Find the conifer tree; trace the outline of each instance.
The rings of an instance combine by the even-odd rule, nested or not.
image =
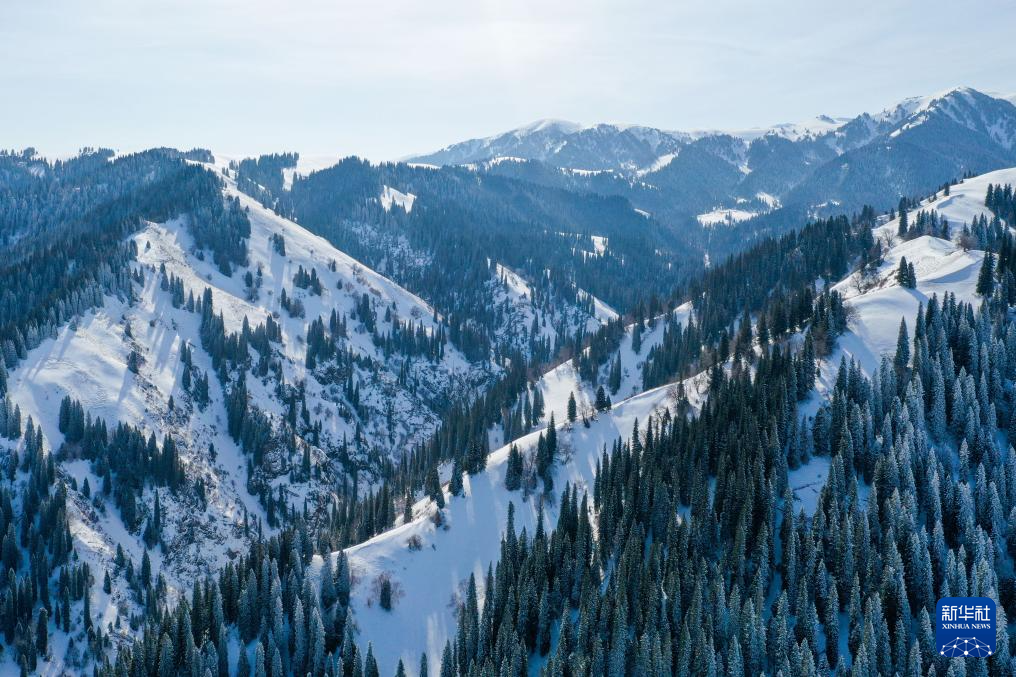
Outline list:
[[[445,504],[444,495],[437,472],[436,466],[433,466],[428,472],[426,486],[426,492],[429,498],[434,501],[439,509],[443,509]]]
[[[917,282],[913,264],[907,261],[905,255],[900,261],[896,276],[896,280],[899,285],[906,288],[915,288]]]
[[[463,491],[463,471],[460,462],[459,457],[456,457],[453,462],[450,481],[449,484],[449,493],[453,496],[461,496]]]
[[[901,373],[906,369],[910,362],[910,343],[905,318],[901,318],[896,351],[894,359],[894,365],[897,371]]]
[[[982,296],[987,297],[991,296],[994,289],[995,279],[994,262],[994,255],[990,252],[986,252],[979,273],[976,285],[976,293]]]
[[[515,444],[510,446],[505,475],[505,486],[507,490],[514,491],[521,488],[523,471],[523,461],[522,456]]]
[[[620,389],[622,373],[620,355],[617,355],[611,365],[608,380],[608,384],[611,394],[616,395]]]
[[[368,645],[363,671],[363,677],[380,677],[377,663],[373,653],[372,646],[369,642]]]

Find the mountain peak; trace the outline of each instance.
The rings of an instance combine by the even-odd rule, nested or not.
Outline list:
[[[516,129],[511,132],[518,136],[522,136],[541,132],[558,133],[568,135],[578,132],[585,128],[582,124],[561,119],[549,118],[540,119]]]
[[[958,86],[926,95],[905,98],[894,106],[886,109],[873,117],[879,120],[896,122],[931,109],[936,109],[948,104],[958,104],[967,105],[980,98],[987,99],[994,98],[968,86]]]

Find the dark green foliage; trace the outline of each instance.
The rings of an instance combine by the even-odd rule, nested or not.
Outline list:
[[[917,283],[915,271],[912,263],[907,262],[906,257],[901,257],[900,263],[896,275],[896,281],[900,286],[912,289],[916,287]]]
[[[976,291],[980,296],[990,297],[993,292],[995,283],[995,262],[994,255],[990,252],[986,252],[979,273],[976,285]]]
[[[274,207],[275,201],[274,196],[280,195],[284,189],[283,169],[294,168],[299,160],[299,153],[279,153],[264,155],[257,158],[247,158],[240,161],[230,163],[230,169],[236,173],[236,179],[239,189],[255,198],[265,206],[270,208]]]
[[[1004,185],[995,185],[989,184],[987,190],[986,195],[985,204],[995,215],[1006,223],[1011,225],[1016,223],[1016,200],[1012,186],[1008,184]]]
[[[176,443],[172,436],[167,435],[160,446],[153,433],[147,437],[140,429],[121,423],[110,433],[104,420],[87,417],[81,404],[68,396],[61,402],[59,424],[66,440],[61,454],[75,454],[91,461],[93,472],[100,477],[112,476],[111,494],[114,502],[120,510],[123,521],[129,530],[135,530],[140,526],[143,514],[138,500],[146,486],[165,486],[175,491],[183,485],[184,475]],[[158,498],[155,503],[158,509]]]
[[[379,591],[379,603],[382,608],[387,611],[391,611],[393,601],[392,597],[393,593],[392,588],[392,583],[390,578],[386,576],[382,578]]]
[[[425,487],[425,491],[430,499],[434,501],[439,509],[443,508],[445,504],[444,497],[436,467],[432,467],[427,476]]]
[[[463,492],[463,470],[459,458],[457,458],[453,461],[451,475],[449,483],[449,493],[453,496],[461,496]]]
[[[834,339],[846,326],[846,316],[837,292],[815,293],[815,279],[836,280],[847,272],[847,262],[861,254],[862,266],[878,249],[871,236],[874,215],[866,212],[852,221],[842,217],[811,223],[799,232],[790,233],[778,239],[769,239],[717,266],[689,285],[688,297],[694,303],[694,317],[680,326],[673,317],[668,319],[662,343],[651,351],[643,373],[644,387],[649,388],[708,369],[717,358],[724,334],[730,335],[734,319],[762,312],[757,325],[766,328],[767,339],[779,339],[811,322],[815,353],[820,356],[830,350]],[[742,320],[733,344],[733,356],[739,359],[749,353],[752,342],[750,321]]]
[[[520,489],[522,484],[523,474],[523,461],[522,456],[516,445],[512,444],[510,448],[506,469],[505,480],[505,486],[507,490],[514,491]]]
[[[228,211],[222,201],[219,178],[207,170],[184,162],[185,155],[171,150],[154,150],[110,160],[108,152],[87,153],[70,161],[48,165],[30,178],[10,181],[10,175],[0,172],[0,251],[5,253],[0,268],[0,352],[8,369],[70,318],[100,304],[104,293],[133,299],[131,262],[135,254],[133,241],[124,239],[146,220],[161,222],[186,214],[199,246],[218,250],[226,246],[220,222]],[[222,258],[231,263],[246,257],[246,216],[229,212],[228,223],[235,224]],[[13,161],[9,154],[0,154],[0,166]],[[215,231],[204,237],[202,227]],[[18,159],[12,162],[40,161]]]

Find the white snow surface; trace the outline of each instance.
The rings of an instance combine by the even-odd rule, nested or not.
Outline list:
[[[342,158],[342,156],[336,155],[313,155],[309,156],[301,153],[298,159],[296,167],[283,169],[284,188],[287,190],[291,189],[295,177],[309,175],[310,173],[331,167],[338,163]]]
[[[411,675],[416,673],[420,652],[427,651],[431,674],[439,668],[440,652],[455,630],[455,601],[462,599],[470,572],[476,575],[481,595],[487,564],[496,563],[510,502],[514,502],[516,530],[534,532],[538,496],[504,490],[504,474],[509,444],[490,454],[486,472],[466,478],[464,497],[447,497],[448,529],[436,527],[431,519],[435,508],[427,498],[414,505],[414,520],[346,551],[357,582],[351,596],[360,642],[371,642],[382,672],[393,671],[400,657]],[[627,398],[605,413],[593,411],[595,388],[580,379],[570,359],[545,374],[536,382],[545,400],[545,418],[540,427],[513,442],[525,455],[534,453],[536,442],[552,413],[558,428],[560,462],[555,473],[555,490],[559,494],[566,482],[591,491],[596,461],[604,448],[617,439],[628,440],[636,418],[642,431],[646,420],[652,413],[677,404],[682,389],[672,384],[641,393],[641,368],[651,349],[662,341],[665,315],[649,323],[643,333],[641,351],[632,351],[632,329],[629,325],[618,351],[622,364],[622,384],[615,399]],[[395,584],[397,602],[390,613],[377,606],[374,582],[381,573],[389,573]],[[682,388],[693,409],[702,404],[705,381],[697,377],[685,381]],[[588,430],[580,423],[567,425],[567,400],[574,392],[580,417],[584,415],[591,419]],[[557,519],[557,505],[545,504],[545,528],[552,529]],[[689,302],[672,311],[678,323],[686,322],[692,310]],[[412,552],[407,545],[412,537],[419,537],[422,549]]]
[[[393,673],[401,657],[409,673],[415,675],[421,651],[427,651],[431,674],[437,674],[444,642],[454,635],[456,624],[455,606],[463,597],[470,573],[475,575],[481,596],[487,566],[496,563],[510,503],[514,503],[516,531],[534,532],[539,496],[505,490],[504,478],[509,446],[490,454],[486,471],[466,478],[464,497],[446,496],[446,527],[437,527],[431,519],[436,506],[427,498],[415,504],[413,520],[346,551],[355,581],[351,602],[359,631],[359,642],[372,644],[382,674]],[[664,386],[627,400],[592,421],[588,429],[580,424],[559,427],[559,460],[555,472],[555,492],[559,494],[567,483],[591,494],[596,462],[605,445],[609,449],[616,439],[629,439],[636,420],[643,424],[651,414],[678,402],[674,386]],[[393,579],[396,601],[391,612],[379,608],[373,582],[384,572]],[[514,442],[525,455],[534,453],[539,432],[534,432]],[[545,502],[545,529],[552,529],[557,521],[558,504]],[[407,545],[412,537],[418,538],[422,548],[413,552]]]
[[[579,299],[591,299],[593,303],[594,316],[600,322],[604,324],[619,317],[619,313],[610,306],[598,298],[583,290],[579,289],[578,292]]]
[[[160,489],[166,547],[151,550],[154,573],[164,573],[173,592],[189,589],[195,577],[214,572],[245,549],[244,515],[264,520],[264,510],[246,490],[246,458],[227,434],[224,396],[207,353],[200,346],[200,315],[172,305],[170,292],[161,289],[159,267],[182,279],[185,289],[199,298],[206,287],[211,289],[216,312],[222,312],[227,331],[239,331],[246,317],[254,327],[272,313],[282,327],[283,341],[276,349],[288,384],[304,380],[313,417],[323,423],[322,448],[312,448],[313,462],[328,465],[327,450],[345,435],[352,439],[358,420],[341,415],[345,406],[340,387],[322,384],[304,365],[307,323],[334,310],[348,315],[365,293],[377,306],[379,331],[386,331],[385,311],[435,332],[434,309],[418,297],[294,223],[280,217],[237,190],[227,176],[225,193],[238,198],[250,216],[249,271],[261,270],[261,284],[253,301],[245,288],[243,268],[226,278],[206,254],[198,259],[185,219],[147,224],[132,237],[138,247],[138,265],[145,282],[136,286],[137,302],[107,296],[103,306],[85,313],[34,348],[9,376],[9,396],[42,430],[46,450],[53,453],[64,440],[58,428],[59,403],[65,395],[81,401],[91,416],[104,418],[111,429],[120,421],[154,433],[160,442],[168,432],[176,439],[188,481],[204,480],[207,505],[200,505],[189,490],[176,496]],[[414,359],[410,372],[419,385],[416,390],[397,385],[401,356],[386,359],[369,334],[350,319],[347,344],[354,353],[385,363],[377,378],[359,370],[362,401],[371,415],[362,423],[369,436],[395,453],[429,437],[440,419],[424,402],[445,392],[468,393],[493,376],[490,364],[471,364],[450,343],[437,363]],[[144,549],[139,533],[129,533],[111,500],[94,504],[101,482],[85,460],[71,460],[57,465],[62,476],[77,480],[79,492],[69,491],[69,517],[76,550],[100,580],[120,544],[138,568]],[[181,349],[189,342],[195,367],[209,375],[210,404],[201,412],[181,385]],[[104,626],[115,619],[116,607],[133,604],[121,577],[115,576],[112,595],[107,595],[93,585],[91,607]],[[274,385],[248,374],[248,387],[258,407],[275,418],[284,410],[274,393]],[[284,473],[276,481],[298,506],[312,492],[331,492],[325,481],[291,485]],[[293,277],[300,266],[316,271],[323,288],[321,297],[294,287]],[[282,289],[305,305],[306,317],[293,318],[279,306]],[[278,255],[269,239],[276,233],[285,237],[286,256]],[[390,438],[382,411],[391,403],[395,428]],[[141,356],[137,374],[126,368],[132,350]],[[60,673],[62,652],[42,670]],[[92,500],[86,499],[79,490],[86,478],[94,491]],[[151,510],[155,493],[149,487],[141,502]],[[127,623],[112,636],[129,636]],[[209,444],[215,444],[216,458],[210,457]]]
[[[729,225],[750,219],[757,215],[756,212],[741,209],[731,208],[720,208],[698,215],[697,218],[701,225],[708,227],[718,225]]]
[[[393,205],[399,206],[407,213],[411,212],[416,196],[410,193],[404,193],[394,188],[384,185],[380,199],[384,211],[390,211]]]
[[[427,499],[415,504],[414,520],[347,551],[357,580],[353,593],[353,608],[361,639],[372,643],[383,673],[392,671],[400,658],[413,671],[421,651],[427,651],[432,671],[437,669],[442,648],[455,631],[455,608],[470,574],[474,574],[481,589],[487,566],[496,560],[509,502],[515,502],[515,528],[532,530],[537,509],[536,498],[502,488],[508,446],[492,453],[486,472],[468,478],[465,497],[449,498],[447,529],[436,527],[431,519],[434,507]],[[853,274],[833,286],[843,294],[853,314],[849,329],[821,368],[818,391],[801,409],[813,411],[830,386],[842,355],[857,360],[869,376],[877,368],[881,355],[894,352],[900,319],[905,318],[912,333],[916,310],[934,294],[954,293],[960,301],[978,302],[974,289],[984,252],[963,250],[957,243],[924,235],[907,242],[894,241],[870,286],[859,289]],[[556,470],[555,487],[560,492],[566,482],[589,488],[596,460],[604,445],[628,435],[636,417],[642,421],[655,410],[677,402],[676,384],[632,396],[599,415],[587,430],[581,425],[563,426],[558,435],[565,458]],[[984,212],[983,201],[987,183],[1016,182],[1016,168],[977,177],[952,188],[950,196],[924,203],[918,208],[935,209],[955,227]],[[580,411],[590,415],[593,387],[580,381],[570,360],[545,374],[537,384],[546,399],[547,416],[552,412],[559,425],[564,421],[568,396],[574,392]],[[789,474],[797,508],[813,514],[820,488],[828,472],[828,459],[818,458]],[[641,386],[641,359],[662,336],[662,321],[643,333],[643,348],[637,356],[631,349],[631,331],[622,340],[623,383],[616,400],[629,395]],[[373,583],[380,573],[388,573],[396,584],[396,605],[390,613],[377,606]],[[915,266],[917,289],[905,289],[895,283],[895,272],[903,255]],[[689,379],[683,386],[691,402],[700,402],[698,379]],[[531,454],[539,431],[535,431],[515,441],[522,450]],[[895,232],[898,223],[891,221],[876,228],[876,236]],[[556,521],[556,505],[546,505],[546,529]],[[407,544],[411,537],[419,537],[423,549],[411,552]],[[687,318],[689,306],[675,310]]]
[[[976,281],[984,255],[984,251],[965,251],[955,242],[925,235],[902,243],[896,236],[899,217],[882,224],[873,230],[876,237],[893,243],[869,287],[859,290],[857,273],[851,274],[833,286],[842,294],[853,313],[848,332],[841,336],[834,351],[821,365],[818,387],[818,398],[825,394],[834,382],[841,357],[856,360],[865,373],[871,377],[884,355],[892,356],[895,352],[900,320],[904,319],[912,337],[918,308],[937,294],[941,301],[946,292],[955,294],[958,301],[979,304],[981,299],[975,293]],[[963,225],[982,215],[991,216],[984,203],[988,184],[1016,183],[1016,168],[1008,168],[973,177],[951,187],[949,196],[938,195],[923,202],[910,212],[910,219],[919,210],[933,210],[948,221],[955,238]],[[899,286],[894,278],[902,257],[914,265],[918,287],[909,289]],[[813,414],[819,399],[813,397],[804,410]]]
[[[816,137],[837,130],[852,119],[848,117],[831,117],[827,115],[819,115],[812,119],[795,123],[780,123],[766,127],[755,127],[739,129],[699,130],[690,133],[691,138],[701,138],[721,134],[729,135],[747,142],[769,135],[773,135],[796,141],[809,137]]]

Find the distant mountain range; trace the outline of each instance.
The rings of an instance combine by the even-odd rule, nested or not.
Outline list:
[[[764,216],[771,211],[792,226],[804,216],[857,209],[866,203],[883,208],[901,197],[922,194],[951,179],[1011,165],[1016,161],[1016,110],[1011,97],[991,95],[964,86],[930,96],[909,98],[879,113],[864,113],[853,118],[818,117],[809,122],[738,131],[671,131],[636,125],[599,124],[590,126],[548,119],[498,135],[453,144],[435,152],[410,158],[409,162],[438,165],[467,165],[479,171],[500,174],[576,190],[624,195],[638,208],[673,223],[696,217],[704,224],[716,223],[707,216],[719,210],[737,210],[734,221],[757,217],[768,223]]]

